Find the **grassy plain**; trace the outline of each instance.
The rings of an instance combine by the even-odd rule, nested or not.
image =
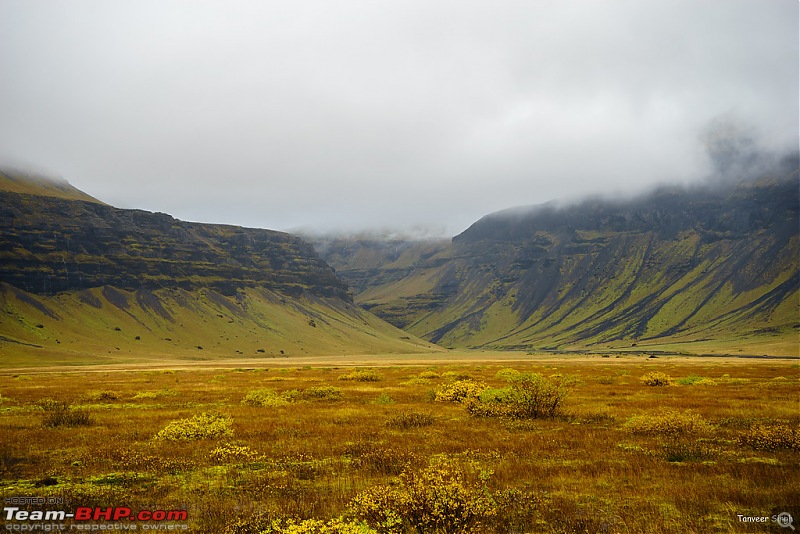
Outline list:
[[[360,356],[349,360],[284,360],[222,368],[183,365],[181,369],[144,369],[122,366],[76,370],[3,370],[0,375],[0,497],[63,497],[68,510],[78,506],[125,506],[134,509],[186,510],[190,532],[413,532],[410,523],[430,525],[426,532],[787,532],[776,524],[744,524],[738,516],[762,517],[787,512],[800,519],[799,374],[797,360],[678,357],[651,358],[635,354],[560,357],[502,353],[436,353],[429,362],[420,354],[388,358]],[[534,419],[470,415],[464,403],[436,401],[436,392],[465,380],[499,392],[509,387],[510,368],[519,373],[536,373],[569,392],[557,417]],[[647,386],[640,378],[657,371],[671,377],[669,386]],[[53,422],[53,406],[70,406],[60,415],[89,415],[73,427],[67,418]],[[205,428],[218,428],[206,436],[191,433],[192,418],[204,415]]]

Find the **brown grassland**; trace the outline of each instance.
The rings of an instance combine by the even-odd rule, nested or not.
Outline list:
[[[380,366],[306,365],[277,360],[272,367],[47,371],[3,371],[0,375],[0,492],[2,497],[63,497],[67,511],[79,506],[125,506],[135,510],[186,510],[189,531],[214,533],[303,532],[487,532],[788,532],[776,524],[744,524],[738,515],[763,517],[788,512],[800,519],[800,420],[797,360],[670,357],[651,358],[641,355],[563,357],[523,356],[512,362],[472,355],[450,361],[394,361]],[[553,410],[525,411],[539,401]]]

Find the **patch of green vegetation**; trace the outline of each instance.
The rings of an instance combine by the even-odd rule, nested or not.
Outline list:
[[[687,377],[677,378],[674,382],[679,385],[691,386],[692,385],[716,385],[716,382],[712,379],[696,375],[690,375]]]

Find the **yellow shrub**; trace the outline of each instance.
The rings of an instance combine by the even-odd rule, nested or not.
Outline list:
[[[668,375],[662,372],[651,372],[642,376],[640,379],[645,385],[650,386],[667,386],[671,384],[672,380]]]
[[[485,384],[471,380],[458,380],[453,382],[440,385],[435,390],[435,400],[439,402],[462,402],[468,399],[474,399],[478,397],[482,391],[488,387]]]
[[[349,373],[338,377],[339,380],[348,381],[375,382],[380,381],[382,377],[378,372],[372,369],[357,369]]]
[[[204,439],[212,439],[232,436],[233,432],[231,426],[233,420],[229,417],[217,414],[210,414],[204,412],[191,418],[174,421],[170,423],[156,435],[156,439],[172,441],[186,441]]]
[[[408,507],[408,494],[395,487],[381,485],[372,487],[360,493],[350,502],[349,506],[353,515],[383,533],[390,534],[399,534],[404,533],[402,512]]]
[[[672,409],[664,409],[656,413],[639,415],[629,418],[623,426],[624,429],[634,434],[675,436],[685,434],[697,434],[709,432],[712,428],[699,414],[692,412],[682,412]]]
[[[270,389],[259,389],[250,391],[241,402],[246,405],[252,406],[275,407],[288,405],[290,401],[284,397],[279,395],[274,391]]]
[[[375,486],[357,495],[350,503],[350,510],[354,515],[382,533],[422,532],[473,533],[486,532],[493,519],[498,515],[497,495],[490,493],[485,484],[492,473],[479,470],[474,465],[462,466],[449,458],[440,456],[432,459],[428,467],[420,471],[405,470],[400,476],[400,486]]]
[[[315,519],[298,520],[290,519],[283,519],[265,520],[257,517],[251,520],[240,520],[230,526],[226,532],[257,532],[261,534],[377,534],[377,532],[364,524],[348,521],[340,517],[326,521]]]

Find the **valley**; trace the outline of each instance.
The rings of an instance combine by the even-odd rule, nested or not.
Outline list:
[[[20,505],[6,515],[8,526],[45,527],[28,519],[55,509],[72,513],[64,528],[176,530],[220,534],[372,534],[560,532],[762,532],[764,527],[739,518],[800,516],[798,382],[798,200],[792,180],[766,180],[707,196],[671,190],[630,203],[590,202],[560,209],[544,206],[489,215],[452,240],[381,239],[374,236],[294,236],[283,232],[178,221],[169,215],[113,208],[66,184],[2,175],[0,187],[0,496]],[[129,517],[116,522],[103,515],[110,506]],[[154,510],[172,519],[153,522]],[[87,509],[99,515],[83,522]]]

